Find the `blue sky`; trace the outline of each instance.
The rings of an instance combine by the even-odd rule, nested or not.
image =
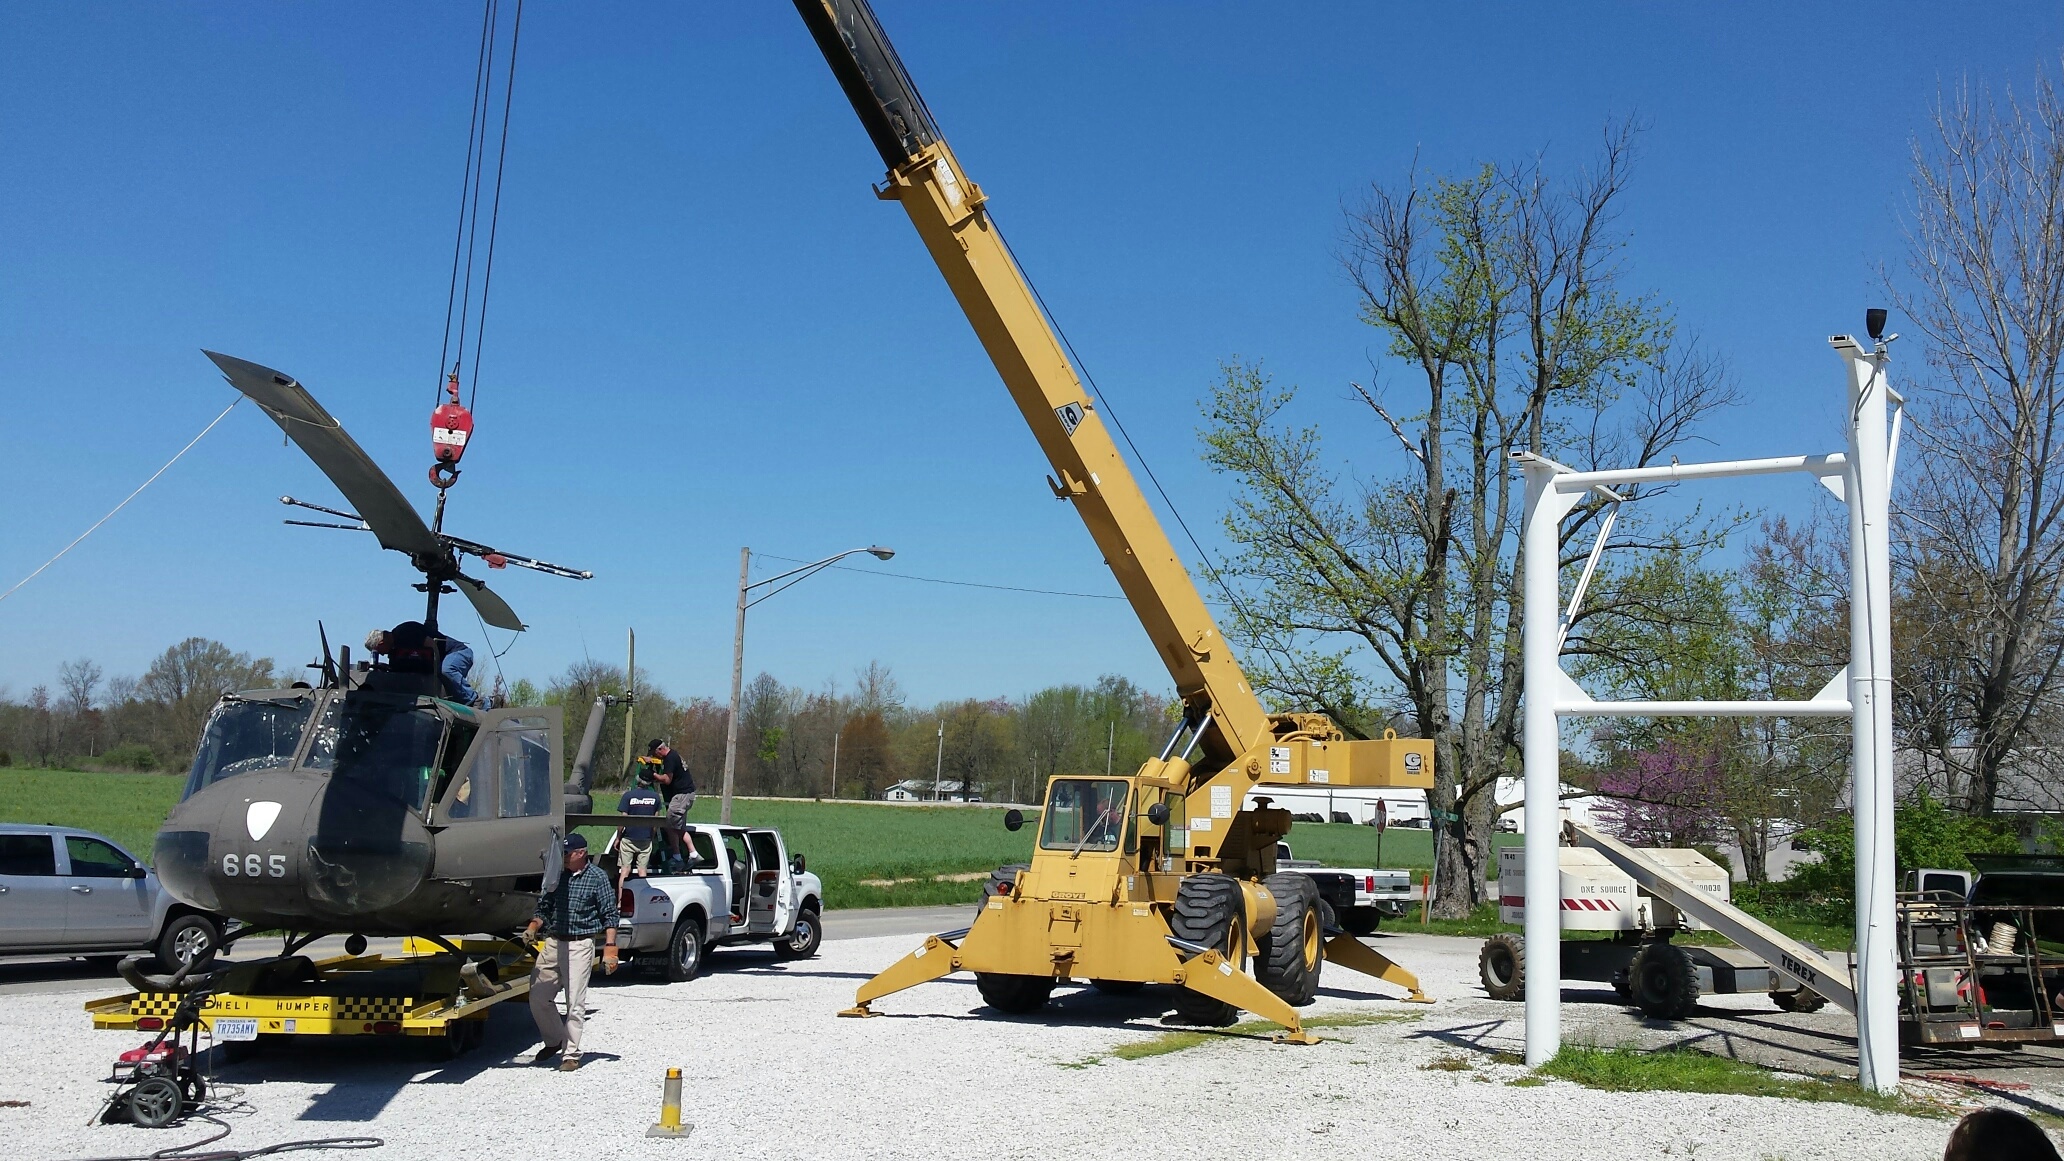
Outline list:
[[[1342,207],[1369,183],[1545,152],[1550,166],[1583,163],[1607,118],[1637,116],[1650,126],[1625,212],[1631,285],[1654,290],[1734,366],[1749,404],[1711,425],[1714,457],[1826,450],[1839,444],[1839,374],[1824,341],[1882,299],[1873,271],[1898,257],[1909,142],[1940,87],[1967,75],[2022,83],[2064,44],[2064,10],[2053,4],[1906,6],[936,4],[879,0],[878,12],[971,176],[985,187],[1017,252],[1186,518],[1210,545],[1226,487],[1197,461],[1197,406],[1222,358],[1255,357],[1304,390],[1333,447],[1365,473],[1394,469],[1384,437],[1342,400],[1377,346],[1336,263]],[[548,676],[584,654],[615,659],[635,625],[643,663],[675,694],[724,692],[738,547],[803,558],[877,541],[899,550],[888,571],[1054,590],[1115,592],[1079,522],[1046,491],[1044,463],[902,214],[868,193],[880,164],[789,4],[534,3],[527,10],[476,439],[447,524],[456,533],[597,572],[589,583],[498,573],[497,587],[532,625],[503,661],[511,675]],[[0,5],[0,588],[12,584],[139,483],[232,398],[198,349],[218,349],[286,370],[306,383],[427,511],[427,436],[479,16],[472,5],[217,3],[46,5]],[[417,611],[406,563],[346,534],[282,527],[281,493],[333,503],[332,490],[259,413],[243,406],[119,517],[0,607],[0,682],[18,695],[75,656],[133,674],[170,641],[197,633],[298,665],[311,655],[317,617],[345,641]],[[942,587],[844,572],[817,578],[753,611],[747,666],[815,685],[879,658],[917,700],[1012,694],[1116,671],[1158,688],[1166,679],[1123,603]],[[1755,502],[1809,505],[1804,481]]]

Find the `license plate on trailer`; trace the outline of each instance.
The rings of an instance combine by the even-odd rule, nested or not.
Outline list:
[[[255,1041],[259,1033],[257,1018],[217,1018],[213,1023],[211,1031],[213,1040],[234,1042],[243,1041]]]

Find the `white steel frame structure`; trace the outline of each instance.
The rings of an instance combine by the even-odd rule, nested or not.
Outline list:
[[[1523,749],[1527,843],[1525,848],[1526,1064],[1538,1067],[1559,1052],[1561,1037],[1560,875],[1558,861],[1560,720],[1565,716],[1850,716],[1852,723],[1852,768],[1856,847],[1856,1010],[1861,1084],[1874,1091],[1891,1092],[1898,1084],[1897,981],[1895,971],[1889,516],[1889,491],[1900,425],[1887,406],[1898,399],[1886,380],[1889,357],[1882,339],[1868,351],[1848,334],[1829,339],[1848,375],[1849,430],[1846,453],[1582,472],[1528,453],[1516,453],[1526,478],[1523,536],[1524,656]],[[1851,651],[1849,666],[1808,701],[1599,701],[1589,696],[1560,668],[1559,653],[1611,528],[1608,514],[1566,611],[1560,608],[1560,521],[1590,492],[1616,500],[1615,486],[1783,473],[1811,474],[1844,502],[1850,515]]]

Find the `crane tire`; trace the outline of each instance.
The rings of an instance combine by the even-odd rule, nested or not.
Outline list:
[[[975,973],[978,990],[983,999],[990,1007],[1007,1014],[1025,1014],[1041,1010],[1047,1003],[1055,984],[1053,977],[997,973],[979,973]]]
[[[1488,995],[1494,1000],[1509,1001],[1523,998],[1525,989],[1525,956],[1524,937],[1513,933],[1497,933],[1486,940],[1479,955],[1480,979]]]
[[[1308,1006],[1316,997],[1323,965],[1323,940],[1320,911],[1321,901],[1316,883],[1307,875],[1286,871],[1266,878],[1262,883],[1276,900],[1276,917],[1268,934],[1258,942],[1260,952],[1256,972],[1258,982],[1292,1006]]]
[[[992,897],[1009,895],[1013,889],[1019,873],[1029,869],[1029,863],[1015,863],[1005,865],[992,872],[984,884],[982,892],[982,900],[984,904]]]
[[[1228,875],[1201,872],[1182,878],[1169,920],[1170,932],[1177,938],[1219,951],[1237,969],[1245,969],[1245,941],[1243,932],[1244,900],[1239,882]],[[1177,990],[1174,999],[1174,1022],[1207,1026],[1226,1026],[1237,1020],[1239,1010],[1233,1005],[1184,987]]]
[[[1629,980],[1633,1001],[1646,1014],[1655,1019],[1676,1020],[1689,1016],[1697,1007],[1701,989],[1695,963],[1686,949],[1664,941],[1645,943],[1629,965]]]

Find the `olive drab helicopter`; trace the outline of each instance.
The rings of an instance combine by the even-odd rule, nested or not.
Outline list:
[[[433,414],[435,519],[427,526],[400,490],[299,382],[267,367],[208,351],[231,385],[260,406],[340,490],[350,512],[282,497],[283,502],[356,522],[313,526],[369,530],[384,548],[402,552],[424,576],[426,648],[353,661],[348,646],[333,655],[324,633],[318,680],[289,688],[227,693],[208,718],[182,798],[155,837],[156,870],[175,899],[241,921],[239,931],[290,931],[289,943],[325,934],[442,936],[513,931],[528,921],[539,890],[557,877],[568,814],[588,811],[588,778],[605,698],[594,705],[572,779],[560,785],[562,721],[558,707],[480,708],[451,699],[439,674],[437,622],[440,595],[462,594],[487,624],[513,631],[526,627],[499,595],[459,570],[462,556],[583,580],[593,575],[504,552],[442,532],[444,509],[473,425],[451,378],[449,399]]]

